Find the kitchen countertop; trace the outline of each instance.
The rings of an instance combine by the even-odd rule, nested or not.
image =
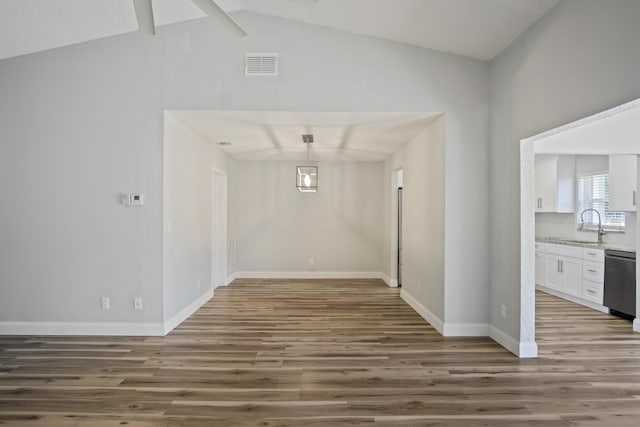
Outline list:
[[[634,252],[636,252],[635,246],[627,244],[613,243],[606,242],[606,241],[602,244],[600,244],[596,241],[583,241],[553,237],[548,237],[544,238],[536,238],[536,242],[557,244],[581,247],[589,248],[602,249],[610,249]]]

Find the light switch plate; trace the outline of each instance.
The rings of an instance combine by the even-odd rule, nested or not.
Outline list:
[[[125,206],[143,206],[144,204],[144,194],[142,193],[124,193],[126,194],[122,194],[122,204]]]

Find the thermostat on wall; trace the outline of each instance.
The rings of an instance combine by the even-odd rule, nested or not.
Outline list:
[[[141,193],[127,193],[122,195],[122,201],[123,205],[128,206],[140,206],[144,205],[144,195]]]

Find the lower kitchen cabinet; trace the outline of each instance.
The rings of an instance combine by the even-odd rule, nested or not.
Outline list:
[[[536,243],[535,262],[535,281],[536,285],[544,285],[545,281],[546,273],[546,259],[545,254],[541,250],[544,244],[540,243]]]
[[[563,293],[578,297],[582,297],[582,260],[580,259],[547,254],[545,257],[546,269],[546,279],[545,286]]]
[[[576,246],[536,242],[536,285],[542,290],[601,311],[607,311],[603,305],[604,253],[603,249],[584,248]]]
[[[604,304],[603,303],[603,285],[602,283],[587,281],[589,280],[584,280],[583,285],[583,293],[582,298],[600,305]]]

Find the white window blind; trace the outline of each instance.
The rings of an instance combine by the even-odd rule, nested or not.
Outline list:
[[[609,228],[624,228],[625,224],[625,212],[609,211],[609,175],[605,173],[596,174],[581,176],[578,181],[578,200],[577,225],[581,224],[581,213],[586,209],[595,209],[600,213],[602,220],[603,226]],[[584,224],[587,228],[597,227],[598,223],[598,215],[592,211],[588,211],[583,214]]]

